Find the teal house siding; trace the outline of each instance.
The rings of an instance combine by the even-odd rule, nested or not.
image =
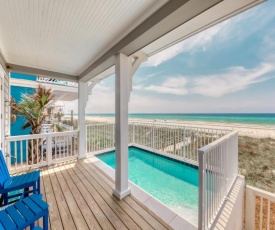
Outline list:
[[[22,127],[25,123],[25,118],[23,117],[17,116],[16,121],[15,123],[11,122],[10,129],[11,136],[28,135],[30,134],[32,128],[28,128],[24,130],[23,131]],[[10,149],[10,154],[15,157],[16,157],[18,163],[22,162],[21,161],[25,162],[26,160],[26,151],[27,145],[26,141],[22,141],[22,145],[20,145],[20,142],[17,142],[17,152],[15,152],[15,148],[14,144],[11,144]],[[14,98],[17,103],[21,100],[21,95],[24,94],[32,94],[35,90],[36,89],[22,86],[12,86],[11,84],[11,97]],[[25,80],[36,81],[36,77],[35,76],[20,74],[15,73],[11,73],[11,78],[23,79]],[[22,148],[23,155],[21,158],[20,154],[21,146]]]

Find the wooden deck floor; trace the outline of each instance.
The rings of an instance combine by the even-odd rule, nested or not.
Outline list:
[[[76,161],[51,167],[42,168],[41,179],[41,189],[43,194],[43,198],[49,205],[49,226],[51,230],[69,229],[67,230],[79,229],[83,230],[88,229],[157,229],[172,229],[145,207],[145,206],[139,202],[131,195],[120,201],[112,195],[113,181],[104,175],[88,160],[79,160]],[[42,226],[42,222],[39,222],[40,226]]]

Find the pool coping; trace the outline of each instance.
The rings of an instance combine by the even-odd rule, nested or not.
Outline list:
[[[182,157],[171,155],[173,154],[168,154],[164,152],[156,150],[139,145],[135,144],[132,144],[127,147],[129,148],[134,147],[150,153],[151,154],[159,156],[173,161],[190,167],[193,168],[198,169],[198,163],[194,161],[183,159]],[[115,151],[115,148],[109,148],[111,149],[107,149],[93,153],[94,154],[89,155],[89,157],[93,156],[97,156],[107,154],[111,152]]]
[[[191,229],[189,230],[197,229],[197,226],[194,225],[172,210],[164,204],[135,184],[133,182],[129,181],[129,186],[131,189],[131,194],[140,202],[148,208],[156,215],[174,229]],[[87,158],[88,160],[92,162],[95,167],[112,180],[115,181],[115,170],[96,157],[98,154]]]

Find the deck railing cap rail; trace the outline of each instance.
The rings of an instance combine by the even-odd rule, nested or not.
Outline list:
[[[149,126],[150,125],[168,127],[179,128],[183,128],[200,129],[211,130],[220,131],[224,131],[231,132],[234,130],[228,129],[210,128],[206,127],[202,127],[188,126],[181,124],[175,125],[177,124],[167,124],[163,123],[147,122],[130,122],[129,125],[145,125]],[[90,124],[85,125],[87,126],[95,126],[110,125],[114,125],[115,123],[111,122],[113,123],[104,123]]]
[[[76,131],[70,131],[60,132],[52,133],[36,134],[24,135],[16,136],[12,136],[6,137],[7,142],[8,141],[11,141],[31,139],[44,138],[51,137],[62,136],[76,134],[78,133],[78,130],[74,130]]]
[[[236,135],[237,133],[238,135],[238,131],[231,131],[231,132],[220,138],[205,146],[204,146],[198,150],[198,153],[201,154],[205,154],[205,153],[210,151],[211,150],[219,144],[223,143],[225,141],[232,136]]]
[[[248,193],[248,191],[251,192],[256,196],[258,195],[259,196],[269,200],[272,202],[275,202],[275,194],[261,189],[247,185],[246,187],[247,191]]]

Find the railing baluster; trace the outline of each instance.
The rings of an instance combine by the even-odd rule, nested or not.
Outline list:
[[[47,161],[47,165],[51,165],[52,163],[52,137],[48,135],[46,139],[46,155],[47,153],[46,157]]]
[[[267,230],[270,230],[270,200],[268,199],[267,215]]]
[[[26,154],[25,158],[26,162],[26,165],[28,165],[28,160],[29,150],[28,145],[28,141],[27,139],[25,143],[26,145]],[[24,160],[24,159],[23,158],[23,160]]]
[[[14,141],[14,155],[13,153],[14,157],[17,157],[15,155],[17,152],[17,141]],[[16,170],[17,168],[17,158],[14,158],[15,164],[14,162],[15,165]]]
[[[260,197],[260,230],[262,229],[263,219],[263,197]]]
[[[38,154],[39,150],[39,138],[37,138],[36,141],[36,164],[38,164],[39,154],[38,156],[39,152]]]
[[[22,167],[23,163],[23,144],[21,139],[20,141],[20,167]]]
[[[31,139],[31,152],[32,160],[31,161],[33,166],[33,139]]]

